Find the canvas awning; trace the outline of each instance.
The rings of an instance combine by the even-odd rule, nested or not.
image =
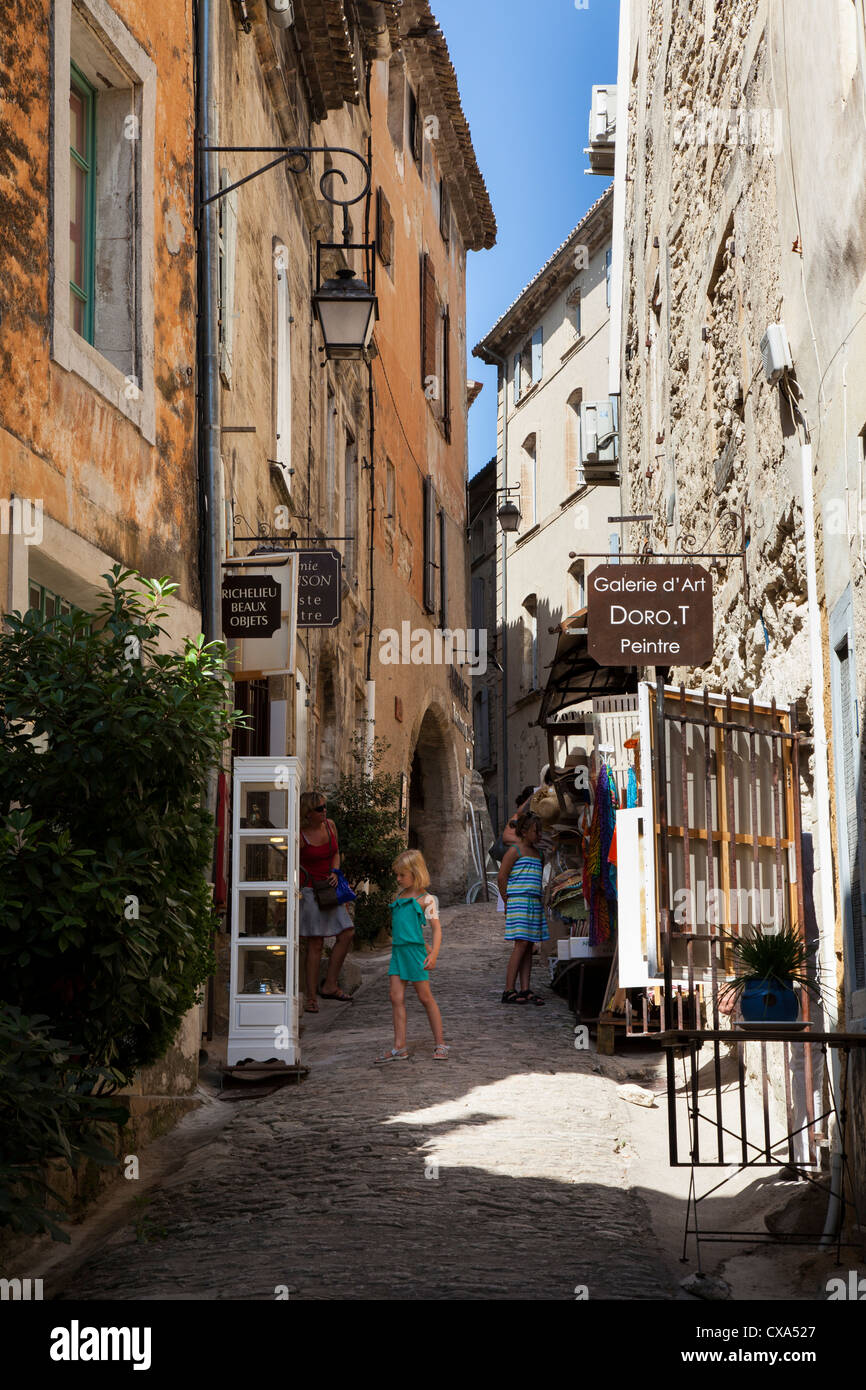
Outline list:
[[[637,692],[638,684],[637,669],[632,667],[601,667],[589,656],[586,626],[587,609],[583,608],[560,623],[560,633],[553,661],[548,668],[549,674],[537,723],[543,727],[556,723],[556,717],[561,710],[593,698]]]

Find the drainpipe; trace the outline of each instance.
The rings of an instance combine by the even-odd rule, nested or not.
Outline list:
[[[507,575],[507,534],[502,531],[502,660],[501,697],[502,775],[504,821],[508,820],[510,804],[508,797],[508,777],[509,769],[507,715],[508,690]],[[507,359],[488,348],[488,355],[499,365],[502,403],[502,486],[507,486],[507,459],[508,437],[507,402]]]
[[[212,115],[215,110],[214,78],[211,57],[216,45],[215,18],[212,0],[197,0],[197,110],[196,153],[198,168],[198,460],[200,529],[199,556],[203,630],[207,642],[221,638],[220,588],[223,553],[222,538],[224,526],[223,484],[220,445],[220,410],[218,376],[218,300],[217,203],[203,206],[205,200],[215,191],[213,173],[214,156],[202,156],[201,147],[215,142]]]
[[[835,984],[835,915],[830,828],[831,821],[828,767],[828,751],[824,707],[824,665],[817,585],[812,450],[810,442],[801,444],[801,470],[809,631],[810,675],[813,695],[814,787],[819,858],[821,919],[820,927],[819,978],[830,980],[830,991],[824,1004],[827,1030],[834,1031],[838,1024]],[[842,1213],[840,1198],[842,1176],[838,1129],[835,1125],[831,1137],[830,1172],[830,1196],[821,1246],[832,1244]],[[827,1048],[833,1094],[840,1099],[840,1068],[837,1048]],[[808,428],[802,412],[798,411],[807,432]]]

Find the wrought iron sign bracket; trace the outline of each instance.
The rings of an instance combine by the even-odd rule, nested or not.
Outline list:
[[[610,560],[634,559],[639,560],[675,560],[690,561],[700,558],[707,558],[717,560],[740,560],[742,564],[745,597],[747,603],[749,596],[749,584],[747,562],[747,548],[745,536],[745,507],[738,513],[731,513],[740,520],[742,548],[735,552],[707,552],[694,549],[697,544],[695,537],[691,535],[681,536],[682,552],[656,552],[649,550],[634,552],[619,552],[614,557],[608,552],[569,552],[569,559],[596,558]],[[648,516],[629,520],[650,520]]]

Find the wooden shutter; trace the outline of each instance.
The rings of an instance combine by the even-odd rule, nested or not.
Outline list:
[[[446,515],[443,508],[439,513],[439,605],[440,611],[439,624],[442,629],[448,628],[447,607],[446,547]]]
[[[282,469],[286,487],[291,489],[291,475],[288,470],[292,467],[291,448],[291,320],[288,281],[288,267],[276,271],[276,315],[277,319],[276,366],[276,448],[275,459]]]
[[[442,317],[442,333],[443,337],[442,348],[443,378],[441,385],[441,406],[443,427],[446,439],[450,443],[451,435],[451,410],[450,393],[451,389],[450,354],[450,313],[446,308]]]
[[[388,199],[381,187],[377,191],[377,248],[380,259],[384,265],[391,267],[393,258],[393,220]]]
[[[513,397],[515,404],[519,401],[521,393],[521,376],[520,353],[514,354]]]
[[[532,379],[533,383],[540,381],[542,377],[543,369],[543,328],[539,327],[533,334],[531,347],[532,355]]]
[[[429,476],[424,479],[423,492],[423,539],[424,543],[423,558],[423,601],[425,610],[429,613],[435,612],[435,495],[432,480]]]
[[[440,200],[439,215],[439,225],[440,233],[446,245],[448,245],[450,240],[450,205],[447,190],[444,179],[441,179],[439,189]]]
[[[426,252],[422,259],[421,302],[421,342],[422,364],[422,389],[425,385],[428,377],[435,376],[436,372],[436,315],[437,307],[436,284],[430,257]],[[440,382],[440,399],[442,386]]]

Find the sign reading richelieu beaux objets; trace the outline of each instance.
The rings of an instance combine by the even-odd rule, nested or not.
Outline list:
[[[223,632],[227,638],[260,637],[271,637],[281,627],[281,602],[282,592],[280,583],[271,575],[252,575],[225,578],[222,583],[222,614]]]
[[[333,627],[339,624],[341,617],[341,555],[334,547],[298,551],[298,626],[311,627]]]
[[[650,563],[639,565],[603,565],[591,572],[588,581],[588,653],[601,666],[704,666],[712,660],[713,648],[712,576],[700,566],[691,564],[658,565]]]

